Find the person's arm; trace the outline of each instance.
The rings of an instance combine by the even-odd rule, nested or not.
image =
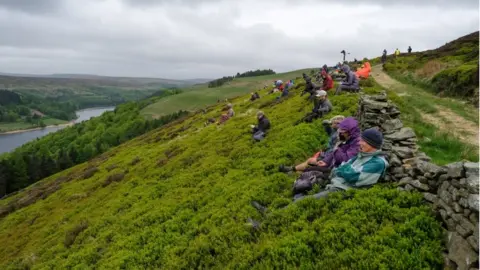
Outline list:
[[[334,157],[336,161],[346,161],[350,159],[356,155],[358,153],[359,149],[359,144],[358,140],[355,142],[346,149],[344,149],[337,147],[333,152]]]
[[[322,113],[326,113],[331,111],[332,110],[332,106],[329,100],[326,100],[322,105],[324,106],[319,106],[318,110],[317,111]]]
[[[330,167],[331,164],[333,160],[333,152],[328,152],[326,155],[320,162],[322,162],[326,165],[324,166]]]

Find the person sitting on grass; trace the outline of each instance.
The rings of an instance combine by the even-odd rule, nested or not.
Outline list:
[[[314,103],[314,106],[312,110],[315,119],[322,117],[326,114],[332,111],[333,107],[331,103],[328,99],[327,92],[323,90],[318,90],[320,91],[316,91]]]
[[[295,166],[289,167],[282,165],[280,165],[279,171],[287,173],[289,172],[318,171],[326,173],[330,172],[334,168],[338,166],[343,162],[348,160],[357,154],[359,150],[360,132],[357,120],[352,117],[348,117],[339,123],[337,132],[338,136],[338,140],[331,151],[325,155],[325,157],[320,160],[316,159],[319,157],[313,157],[302,163]]]
[[[362,132],[360,142],[360,151],[353,157],[346,162],[343,162],[338,168],[334,169],[329,177],[330,184],[326,185],[325,189],[318,193],[309,196],[305,196],[301,194],[297,194],[294,198],[294,203],[306,198],[311,197],[318,199],[327,198],[330,193],[344,191],[351,189],[367,188],[376,184],[385,173],[389,165],[386,159],[386,153],[382,152],[383,136],[381,132],[374,128],[370,128]],[[256,201],[252,201],[251,205],[264,215],[269,210]],[[260,222],[248,217],[249,225],[257,229],[260,228]]]
[[[258,111],[257,113],[257,117],[258,123],[255,127],[255,125],[251,125],[253,135],[253,139],[257,141],[260,141],[264,139],[266,135],[266,133],[270,128],[270,122],[266,116],[264,115],[263,111]]]
[[[325,190],[313,195],[314,198],[318,199],[327,197],[329,193],[353,189],[369,187],[377,183],[378,181],[384,174],[389,165],[385,153],[381,151],[383,140],[383,136],[381,132],[374,128],[363,131],[359,142],[360,150],[354,157],[343,163],[332,171],[330,178],[331,178],[331,183],[326,186]],[[307,197],[309,196],[297,196],[295,202]]]
[[[219,122],[218,120],[218,125],[225,123],[226,121],[235,115],[235,113],[233,109],[233,105],[230,103],[228,103],[227,106],[228,110],[227,113],[221,115]]]
[[[322,151],[317,152],[314,156],[315,157],[319,160],[323,159],[326,155],[327,154],[332,151],[336,144],[338,140],[338,135],[337,131],[338,129],[338,125],[346,118],[342,115],[338,115],[336,116],[335,116],[329,120],[324,120],[322,123],[324,127],[324,129],[326,133],[329,137],[327,148]]]
[[[311,95],[307,98],[309,99],[312,99],[314,97],[315,91],[317,88],[317,86],[312,82],[310,77],[307,77],[306,82],[305,88],[303,92],[302,92],[300,96],[302,96],[306,93],[308,93]]]
[[[356,74],[352,71],[348,65],[342,65],[342,70],[346,75],[347,76],[345,80],[341,82],[337,88],[335,95],[339,95],[341,91],[346,90],[352,92],[357,92],[360,90],[359,85],[359,80]]]
[[[258,93],[258,92],[253,93],[252,91],[250,101],[255,101],[255,100],[260,98],[259,94]]]
[[[323,79],[323,84],[321,88],[321,90],[323,90],[327,91],[331,89],[332,89],[334,84],[333,79],[324,69],[323,70],[322,68],[321,75]]]

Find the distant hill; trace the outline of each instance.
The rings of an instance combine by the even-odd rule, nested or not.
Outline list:
[[[47,75],[25,74],[6,73],[0,72],[0,79],[7,80],[5,77],[14,77],[21,81],[23,77],[25,81],[26,78],[32,79],[30,78],[47,79],[62,79],[85,80],[90,80],[98,82],[112,82],[129,84],[133,85],[152,84],[161,84],[176,85],[180,86],[189,85],[197,83],[202,83],[208,81],[208,79],[194,79],[180,80],[159,78],[139,77],[126,77],[104,76],[88,74],[51,74]],[[61,83],[66,81],[62,80]]]
[[[190,111],[199,109],[210,104],[216,103],[218,99],[224,100],[226,98],[231,98],[261,89],[266,85],[270,86],[274,80],[280,79],[285,81],[290,79],[294,79],[301,76],[303,72],[308,72],[312,69],[304,69],[294,71],[269,75],[250,77],[235,78],[218,87],[211,88],[206,84],[199,84],[182,89],[183,93],[160,100],[156,103],[150,105],[141,111],[147,117],[157,117],[175,112],[181,109]]]

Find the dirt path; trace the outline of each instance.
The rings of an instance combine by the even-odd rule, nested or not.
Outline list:
[[[437,112],[433,113],[425,113],[419,110],[424,120],[429,123],[434,125],[441,130],[445,132],[451,132],[458,138],[464,142],[479,146],[479,127],[472,122],[465,119],[461,116],[449,109],[449,108],[436,104]],[[396,91],[401,96],[409,94],[405,90],[408,86],[392,78],[382,70],[381,64],[376,66],[372,67],[372,76],[381,86]],[[434,100],[432,94],[432,103]]]

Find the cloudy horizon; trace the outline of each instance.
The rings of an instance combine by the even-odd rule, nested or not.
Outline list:
[[[180,79],[203,78],[216,78],[254,69],[272,69],[278,72],[321,66],[325,64],[332,65],[342,59],[341,50],[345,49],[349,53],[347,60],[378,57],[385,48],[390,54],[397,48],[404,52],[410,44],[414,51],[434,49],[454,39],[479,30],[478,1],[415,1],[349,0],[344,1],[282,0],[277,1],[187,0],[83,0],[0,0],[0,72],[30,74],[50,74],[59,73]]]

